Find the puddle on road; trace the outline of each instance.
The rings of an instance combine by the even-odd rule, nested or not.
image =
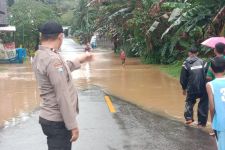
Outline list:
[[[179,119],[183,118],[184,98],[181,94],[181,90],[178,81],[167,76],[161,72],[155,67],[151,65],[142,65],[139,60],[132,58],[127,60],[126,68],[122,67],[119,57],[114,55],[112,52],[96,52],[95,57],[95,61],[90,63],[84,64],[81,69],[74,72],[73,73],[74,82],[78,88],[82,89],[87,87],[90,84],[98,85],[108,91],[112,94],[121,98],[127,100],[144,108],[144,109],[162,112]],[[31,64],[14,65],[0,65],[0,68],[4,71],[0,71],[0,104],[0,124],[7,125],[9,119],[18,116],[26,116],[23,112],[30,112],[39,106],[40,100],[37,87],[34,76],[31,70]],[[71,56],[71,51],[69,55]],[[12,123],[13,119],[11,119]]]

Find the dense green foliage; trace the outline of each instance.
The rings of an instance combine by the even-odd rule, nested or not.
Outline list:
[[[224,35],[225,9],[225,0],[166,0],[117,0],[101,3],[88,5],[88,0],[78,0],[79,2],[76,7],[75,14],[76,21],[73,23],[75,34],[86,39],[96,31],[101,35],[107,36],[113,40],[116,50],[125,49],[129,55],[136,56],[141,56],[143,61],[147,63],[162,63],[166,64],[174,62],[174,61],[183,59],[186,54],[186,51],[192,46],[198,47],[204,55],[209,49],[200,46],[200,43],[205,39],[211,36],[215,36]]]
[[[8,6],[12,6],[14,4],[14,0],[7,0],[7,2]]]
[[[11,25],[15,25],[17,30],[15,35],[16,45],[17,47],[22,46],[28,49],[28,52],[31,53],[36,48],[39,43],[39,34],[38,29],[40,25],[49,20],[53,20],[59,22],[63,25],[67,25],[65,26],[71,25],[73,17],[73,12],[75,0],[15,0],[17,1],[12,0],[8,0],[9,10],[9,17],[10,23]]]
[[[39,35],[38,28],[41,24],[47,20],[57,20],[57,16],[54,14],[52,9],[40,2],[29,0],[18,0],[10,9],[10,15],[11,15],[10,19],[10,23],[11,25],[15,25],[17,29],[16,36],[16,42],[17,46],[21,45],[29,49],[34,49],[35,47],[38,43],[39,39]]]
[[[89,41],[92,34],[95,30],[96,29],[94,23],[95,25],[95,19],[97,19],[96,17],[97,13],[97,9],[91,7],[90,9],[88,6],[88,0],[79,0],[78,3],[78,4],[75,8],[73,22],[73,28],[74,34],[80,38],[80,40],[85,41]]]
[[[203,55],[210,50],[200,46],[200,43],[207,38],[211,36],[221,36],[225,34],[225,0],[137,0],[110,0],[103,3],[90,2],[90,0],[7,0],[10,7],[10,22],[17,27],[16,38],[17,47],[22,44],[25,48],[33,49],[38,43],[38,37],[39,35],[37,30],[38,26],[47,20],[56,20],[65,25],[72,25],[72,31],[81,41],[86,42],[90,40],[91,36],[95,33],[107,37],[113,41],[115,52],[124,49],[129,56],[141,56],[142,60],[147,63],[161,63],[168,64],[178,60],[182,60],[186,54],[186,51],[192,46],[197,46],[201,51]]]

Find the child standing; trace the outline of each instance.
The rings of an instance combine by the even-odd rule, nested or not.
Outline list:
[[[85,50],[84,48],[85,52],[91,52],[92,48],[91,49],[90,43],[86,43]]]
[[[120,56],[121,62],[122,60],[122,65],[125,66],[126,54],[124,50],[121,50]]]
[[[225,71],[225,59],[222,57],[216,57],[211,63],[211,68],[213,73],[215,77],[215,80],[208,82],[206,86],[209,99],[210,106],[210,110],[212,125],[212,127],[215,131],[217,140],[218,150],[225,150],[225,105],[225,79],[224,75]]]

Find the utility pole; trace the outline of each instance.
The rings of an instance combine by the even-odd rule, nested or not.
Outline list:
[[[23,31],[22,35],[23,39],[22,37],[23,41],[23,43],[22,47],[24,47],[24,40],[25,42],[24,37],[24,23],[23,26]]]
[[[88,40],[85,42],[88,42],[90,35],[89,30],[90,32],[89,27],[89,5],[86,6],[87,10],[87,15],[86,19],[87,23],[86,25],[87,29],[87,36],[86,40]]]

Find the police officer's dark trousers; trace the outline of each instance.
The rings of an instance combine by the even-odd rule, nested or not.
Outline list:
[[[55,122],[46,120],[40,117],[39,120],[39,122],[41,125],[43,132],[47,137],[48,150],[71,150],[72,146],[70,140],[72,136],[70,131],[66,129],[64,122]]]
[[[198,118],[198,124],[204,126],[206,125],[208,117],[208,109],[209,105],[207,93],[205,91],[204,93],[196,94],[187,94],[185,108],[184,116],[186,120],[186,121],[191,120],[195,121],[194,120],[193,116],[194,114],[193,108],[196,102],[196,98],[197,99],[199,98],[200,100],[198,104],[197,114]]]

